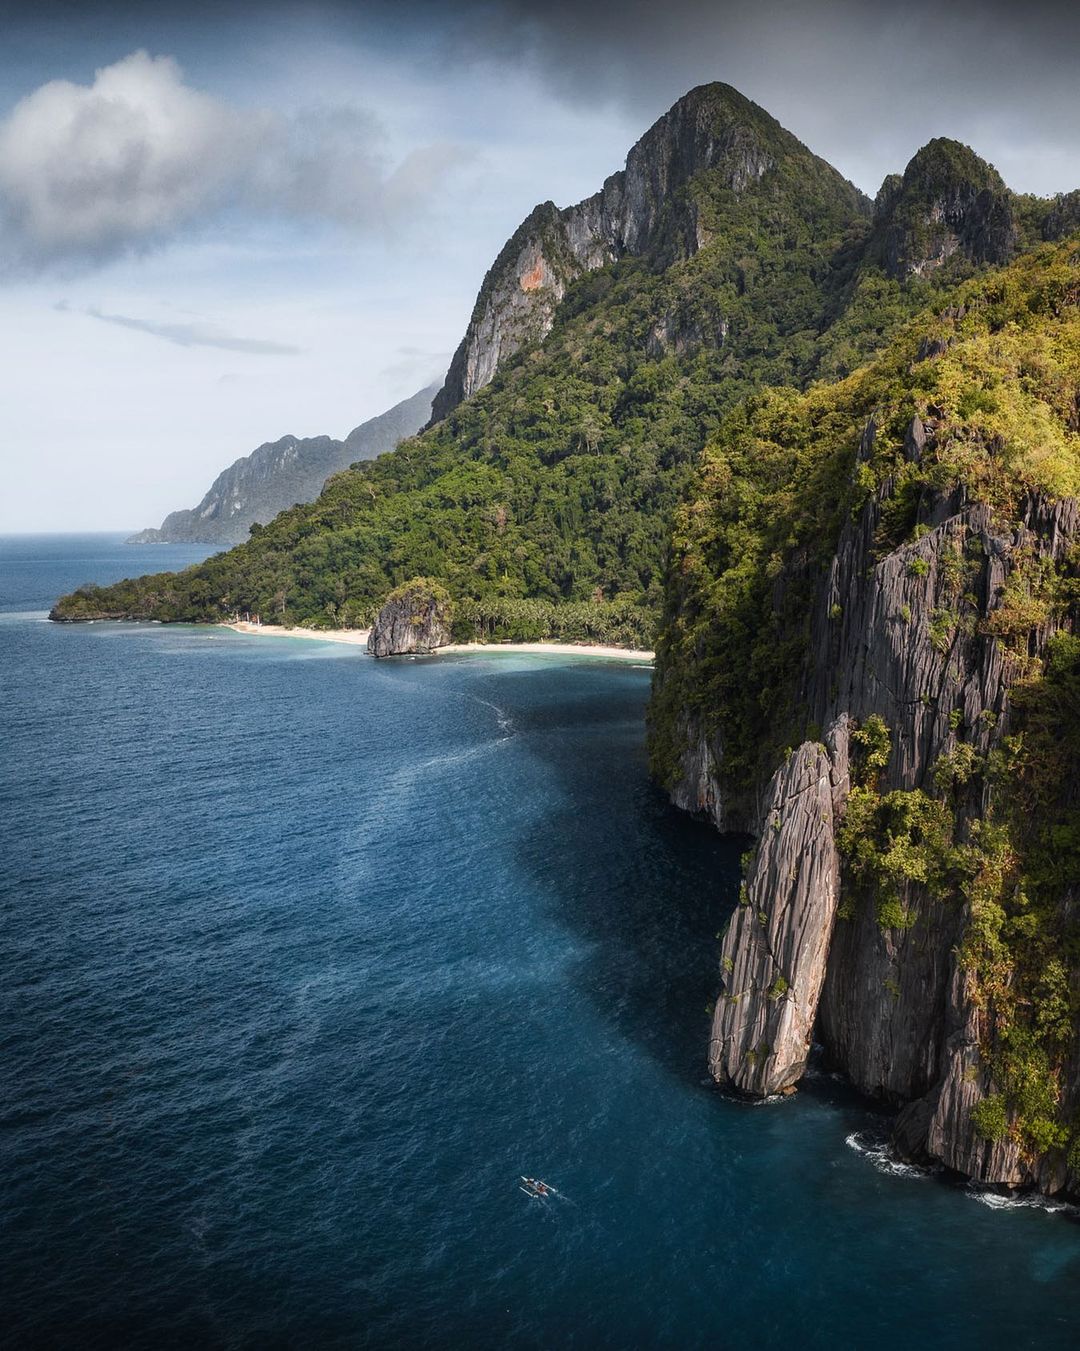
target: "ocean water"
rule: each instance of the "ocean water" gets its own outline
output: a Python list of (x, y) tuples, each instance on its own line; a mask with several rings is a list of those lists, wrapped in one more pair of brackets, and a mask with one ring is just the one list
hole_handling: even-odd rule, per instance
[[(351, 647), (184, 627), (48, 624), (42, 613), (56, 593), (88, 579), (190, 562), (198, 551), (127, 551), (113, 538), (0, 542), (0, 819), (2, 823), (0, 1313), (8, 1346), (129, 1347), (1076, 1347), (1080, 1330), (1080, 1225), (1070, 1212), (1007, 1206), (893, 1163), (880, 1143), (888, 1123), (835, 1079), (819, 1076), (786, 1101), (748, 1107), (708, 1086), (703, 1064), (720, 929), (736, 897), (739, 845), (672, 811), (647, 780), (641, 735), (649, 671), (612, 663), (505, 653), (375, 663)], [(518, 1190), (520, 1173), (549, 1179), (559, 1195), (537, 1202)]]

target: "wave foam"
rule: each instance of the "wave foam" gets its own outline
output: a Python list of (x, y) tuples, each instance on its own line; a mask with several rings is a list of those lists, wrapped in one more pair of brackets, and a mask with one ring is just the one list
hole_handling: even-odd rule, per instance
[(898, 1158), (886, 1137), (874, 1131), (854, 1131), (844, 1139), (847, 1146), (868, 1159), (877, 1170), (891, 1176), (919, 1179), (929, 1177), (935, 1170), (909, 1163)]
[(969, 1183), (964, 1190), (968, 1197), (994, 1210), (1037, 1209), (1053, 1214), (1062, 1212), (1080, 1216), (1080, 1208), (1063, 1200), (1032, 1192), (1027, 1192), (1011, 1194), (994, 1191), (975, 1183)]

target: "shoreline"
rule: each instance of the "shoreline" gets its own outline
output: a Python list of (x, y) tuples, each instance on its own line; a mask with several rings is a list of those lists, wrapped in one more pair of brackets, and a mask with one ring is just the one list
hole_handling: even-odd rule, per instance
[[(507, 642), (451, 644), (424, 655), (465, 654), (500, 651), (541, 655), (563, 656), (567, 655), (629, 661), (650, 664), (655, 660), (655, 652), (597, 644), (542, 642)], [(241, 634), (297, 638), (339, 643), (366, 648), (370, 630), (332, 629), (320, 630), (272, 625), (257, 625), (241, 621), (237, 622), (223, 622), (219, 626)]]

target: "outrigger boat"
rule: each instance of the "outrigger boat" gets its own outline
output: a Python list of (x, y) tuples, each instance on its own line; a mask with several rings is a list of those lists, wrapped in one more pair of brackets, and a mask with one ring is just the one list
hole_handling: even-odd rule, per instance
[(555, 1189), (539, 1179), (524, 1176), (520, 1177), (520, 1189), (527, 1195), (536, 1199), (544, 1199), (556, 1193)]

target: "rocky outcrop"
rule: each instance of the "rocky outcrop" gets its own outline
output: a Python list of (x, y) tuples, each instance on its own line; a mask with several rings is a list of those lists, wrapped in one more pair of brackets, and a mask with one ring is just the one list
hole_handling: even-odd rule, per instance
[[(562, 211), (549, 201), (535, 208), (503, 248), (481, 287), (465, 337), (454, 355), (445, 383), (435, 399), (431, 419), (438, 422), (463, 400), (488, 384), (503, 361), (550, 332), (559, 303), (574, 280), (623, 256), (649, 254), (666, 263), (692, 255), (709, 242), (710, 234), (693, 191), (694, 180), (708, 172), (712, 190), (719, 186), (740, 194), (767, 176), (785, 157), (815, 158), (764, 111), (725, 84), (708, 84), (691, 91), (654, 124), (629, 152), (624, 169), (609, 177), (597, 194)], [(649, 338), (657, 352), (688, 350), (706, 340), (697, 322), (673, 317)], [(849, 196), (854, 211), (862, 209), (860, 194), (833, 170), (813, 160), (835, 178), (838, 189)], [(711, 325), (721, 343), (726, 329), (720, 317)]]
[(417, 578), (397, 588), (388, 595), (370, 630), (367, 647), (368, 652), (377, 657), (411, 654), (427, 654), (451, 642), (452, 607), (449, 594), (441, 584), (430, 579)]
[(1063, 239), (1070, 235), (1080, 231), (1080, 189), (1057, 196), (1050, 205), (1042, 225), (1042, 235), (1045, 240), (1052, 241)]
[(489, 383), (501, 362), (532, 342), (541, 340), (551, 329), (557, 307), (570, 283), (584, 272), (603, 265), (615, 256), (613, 246), (589, 228), (585, 211), (588, 204), (562, 212), (549, 202), (538, 205), (506, 244), (484, 279), (465, 337), (454, 354), (446, 379), (432, 406), (432, 422), (442, 419), (459, 403)]
[(835, 841), (835, 814), (846, 792), (846, 730), (841, 725), (830, 732), (831, 749), (806, 742), (774, 777), (759, 846), (737, 909), (726, 931), (721, 952), (722, 984), (714, 1018), (709, 1060), (711, 1073), (718, 1082), (745, 1093), (764, 1097), (794, 1085), (803, 1074), (810, 1051), (839, 891), (840, 862)]
[(169, 513), (159, 528), (149, 528), (134, 535), (126, 542), (137, 544), (192, 542), (229, 545), (246, 541), (252, 524), (265, 524), (284, 509), (316, 499), (328, 477), (358, 461), (373, 458), (394, 448), (403, 439), (416, 434), (428, 419), (436, 387), (428, 387), (356, 428), (342, 442), (326, 436), (300, 439), (290, 435), (264, 445), (236, 461), (219, 475), (197, 507)]
[[(988, 1140), (976, 1130), (972, 1109), (995, 1089), (985, 1055), (988, 1026), (957, 949), (971, 917), (964, 903), (944, 903), (913, 881), (903, 888), (904, 927), (882, 925), (870, 897), (842, 896), (836, 834), (848, 789), (849, 730), (876, 713), (894, 730), (879, 791), (929, 789), (934, 765), (962, 742), (981, 758), (1000, 747), (1010, 730), (1010, 656), (990, 632), (1015, 568), (1062, 561), (1080, 538), (1080, 504), (1029, 497), (1012, 527), (1005, 528), (986, 505), (967, 502), (962, 488), (947, 496), (926, 494), (918, 510), (924, 533), (880, 556), (880, 529), (891, 491), (889, 484), (855, 521), (846, 525), (816, 603), (802, 695), (812, 719), (828, 729), (824, 744), (803, 743), (758, 796), (750, 824), (759, 841), (739, 905), (723, 939), (721, 986), (711, 1033), (710, 1067), (717, 1082), (755, 1096), (769, 1095), (798, 1082), (813, 1038), (861, 1091), (900, 1106), (896, 1143), (909, 1157), (937, 1161), (982, 1182), (1056, 1190), (1080, 1185), (1057, 1154), (1030, 1158), (1013, 1139)], [(698, 735), (684, 753), (673, 797), (681, 805), (706, 811), (722, 828), (730, 825), (717, 761), (723, 747)], [(986, 809), (991, 789), (981, 782), (956, 809), (957, 838), (965, 839)], [(1068, 1111), (1080, 1107), (1080, 1030), (1066, 1091)], [(1039, 656), (1053, 629), (1042, 621), (1028, 635), (1028, 659)], [(921, 454), (930, 433), (922, 424), (909, 430), (911, 454)], [(863, 435), (864, 454), (874, 445), (872, 423)]]
[(941, 138), (930, 141), (910, 160), (903, 175), (889, 175), (875, 200), (873, 247), (886, 271), (899, 280), (930, 275), (956, 254), (975, 264), (1004, 264), (1017, 250), (1018, 232), (1012, 197), (996, 170), (961, 143)]
[(1033, 1188), (1054, 1195), (1070, 1184), (1066, 1162), (1060, 1155), (1028, 1156), (1012, 1137), (992, 1140), (981, 1137), (974, 1126), (973, 1110), (987, 1095), (991, 1085), (982, 1054), (978, 1011), (964, 972), (955, 968), (951, 973), (945, 1010), (947, 1033), (942, 1054), (943, 1073), (926, 1094), (907, 1105), (899, 1117), (894, 1138), (903, 1155), (916, 1160), (937, 1162), (976, 1180), (1014, 1188)]

